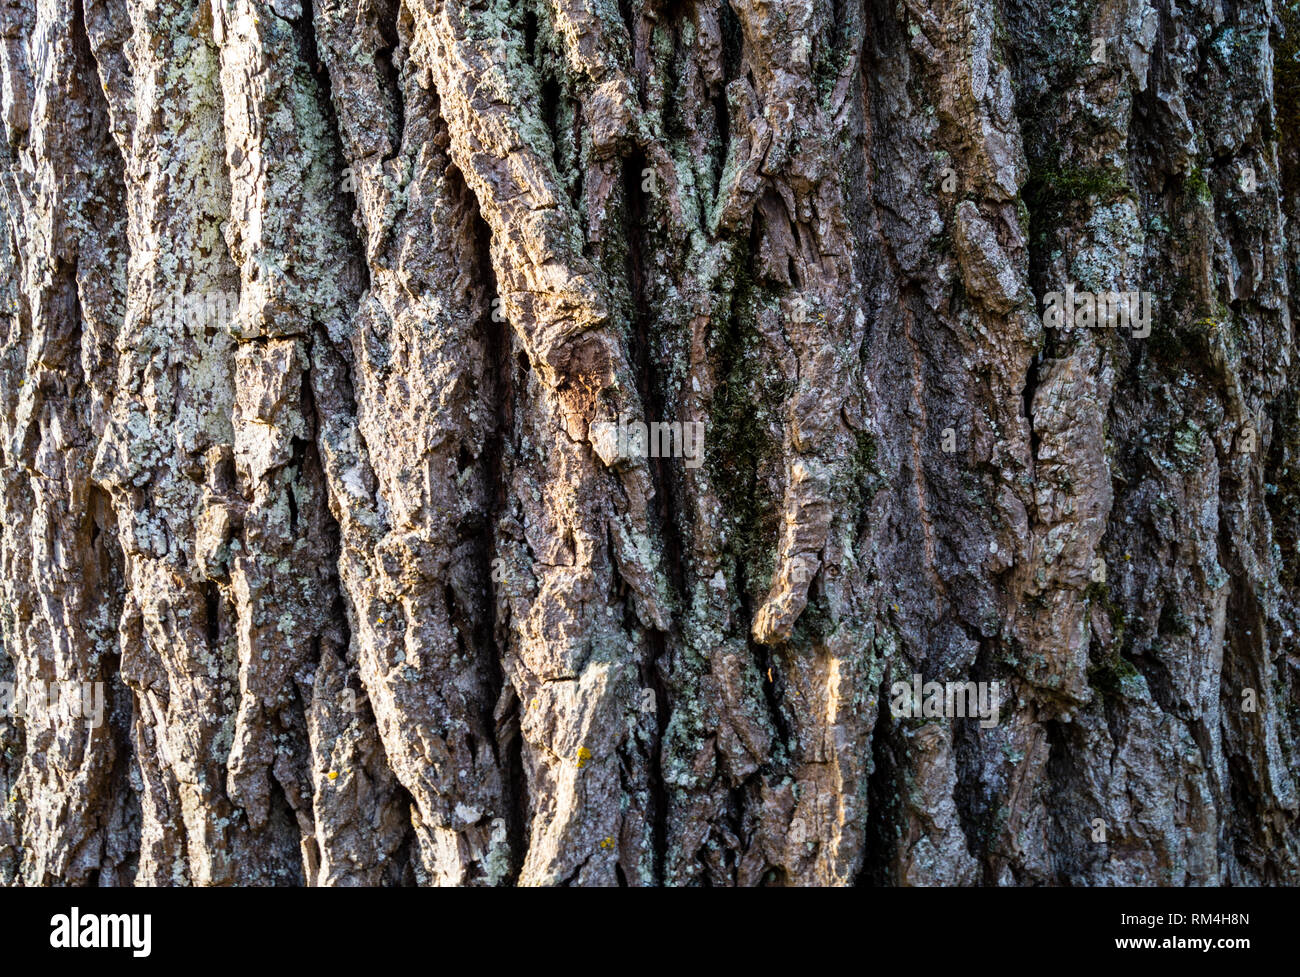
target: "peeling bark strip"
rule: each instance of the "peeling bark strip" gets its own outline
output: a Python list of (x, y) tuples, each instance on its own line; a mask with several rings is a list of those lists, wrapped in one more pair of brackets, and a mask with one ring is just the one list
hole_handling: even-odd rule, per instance
[[(1291, 295), (1300, 266), (1300, 11), (1295, 3), (771, 0), (275, 0), (0, 0), (0, 217), (0, 626), (0, 881), (12, 885), (1295, 884), (1300, 881), (1300, 571), (1300, 406)], [(94, 708), (48, 689), (97, 689)]]

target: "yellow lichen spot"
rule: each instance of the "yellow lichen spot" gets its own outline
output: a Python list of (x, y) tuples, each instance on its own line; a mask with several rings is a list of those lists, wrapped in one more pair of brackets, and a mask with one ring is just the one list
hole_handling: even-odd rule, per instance
[(530, 703), (529, 709), (535, 709), (539, 707), (539, 701), (537, 698), (533, 698)]
[(338, 771), (329, 771), (327, 775), (330, 781), (334, 781), (338, 779), (339, 775)]
[(600, 849), (610, 850), (614, 848), (615, 844), (613, 837), (607, 837), (600, 842)]
[(578, 750), (576, 764), (578, 768), (583, 768), (586, 764), (587, 761), (591, 759), (593, 755), (589, 749), (585, 747), (582, 747)]

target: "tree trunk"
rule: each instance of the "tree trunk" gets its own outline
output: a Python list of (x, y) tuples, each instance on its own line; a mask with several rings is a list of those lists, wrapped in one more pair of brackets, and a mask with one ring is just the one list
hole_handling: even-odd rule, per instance
[(1299, 16), (1294, 2), (981, 0), (0, 0), (5, 155), (0, 180), (0, 463), (3, 467), (0, 881), (10, 884), (1166, 885), (1300, 883), (1296, 748), (1300, 727), (1300, 407), (1291, 294), (1300, 267)]

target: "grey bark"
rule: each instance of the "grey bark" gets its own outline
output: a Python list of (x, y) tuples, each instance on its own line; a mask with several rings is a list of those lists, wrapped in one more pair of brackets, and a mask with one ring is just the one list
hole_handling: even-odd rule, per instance
[[(30, 706), (0, 714), (0, 881), (14, 885), (1295, 884), (1300, 878), (1297, 770), (1298, 428), (1292, 291), (1296, 288), (1300, 15), (1294, 2), (949, 0), (0, 0), (0, 268), (1, 682)], [(1048, 293), (1150, 292), (1151, 333), (1044, 324)], [(901, 713), (895, 684), (997, 683), (998, 719)], [(624, 451), (620, 423), (703, 424), (702, 453)], [(47, 690), (102, 687), (104, 722), (88, 723), (70, 700), (40, 722), (29, 704)]]

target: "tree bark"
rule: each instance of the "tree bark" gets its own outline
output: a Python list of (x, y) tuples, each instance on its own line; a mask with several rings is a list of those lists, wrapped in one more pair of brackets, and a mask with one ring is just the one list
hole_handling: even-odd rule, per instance
[[(1300, 417), (1291, 294), (1300, 268), (1298, 11), (1295, 2), (934, 0), (0, 0), (4, 142), (0, 184), (1, 641), (0, 882), (21, 885), (764, 885), (1296, 884), (1299, 880)], [(1150, 331), (1071, 319), (1047, 312), (1065, 290), (1150, 296)], [(969, 683), (992, 694), (989, 714), (926, 706), (926, 683)], [(103, 690), (103, 722), (66, 696), (41, 719), (51, 689)]]

